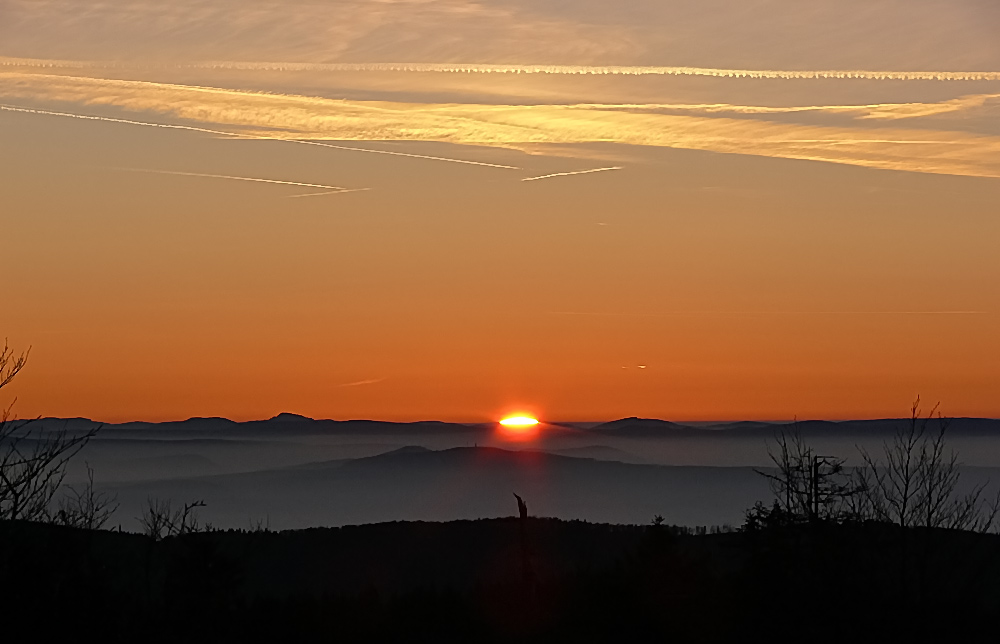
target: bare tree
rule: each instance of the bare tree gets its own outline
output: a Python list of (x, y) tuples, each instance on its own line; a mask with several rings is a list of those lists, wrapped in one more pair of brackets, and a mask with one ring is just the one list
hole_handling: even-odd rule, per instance
[(527, 531), (528, 527), (528, 508), (522, 497), (513, 492), (517, 502), (519, 517), (520, 554), (521, 562), (522, 581), (529, 597), (534, 598), (537, 592), (537, 580), (531, 559), (528, 535)]
[(96, 530), (102, 527), (119, 506), (116, 496), (96, 491), (94, 485), (94, 473), (92, 468), (87, 464), (87, 482), (78, 487), (68, 485), (68, 493), (59, 501), (59, 509), (53, 517), (53, 521), (58, 524), (91, 530)]
[(258, 518), (256, 519), (248, 518), (248, 532), (253, 533), (267, 533), (271, 532), (270, 521), (269, 514), (264, 519)]
[(201, 526), (197, 517), (197, 509), (206, 506), (205, 502), (200, 500), (185, 504), (180, 508), (174, 508), (172, 502), (168, 499), (148, 498), (146, 506), (138, 518), (143, 534), (155, 541), (159, 541), (166, 537), (211, 530), (211, 526)]
[(986, 482), (975, 486), (967, 493), (959, 494), (958, 487), (961, 472), (957, 453), (947, 448), (945, 439), (950, 422), (942, 417), (937, 405), (925, 416), (921, 416), (919, 396), (912, 405), (910, 419), (898, 429), (891, 440), (883, 443), (882, 454), (878, 457), (859, 447), (863, 465), (855, 470), (855, 486), (860, 495), (855, 510), (861, 518), (896, 524), (901, 527), (943, 528), (963, 530), (986, 531), (992, 528), (996, 519), (1000, 496), (990, 502), (985, 496)]
[(850, 478), (845, 471), (843, 458), (820, 455), (804, 442), (794, 425), (791, 433), (778, 433), (775, 439), (776, 445), (768, 448), (768, 454), (775, 467), (775, 472), (758, 470), (758, 474), (768, 479), (776, 499), (775, 510), (788, 520), (794, 522), (804, 521), (837, 520), (841, 519), (847, 501), (854, 493)]
[[(67, 430), (46, 431), (38, 424), (31, 421), (18, 421), (10, 416), (13, 402), (0, 415), (0, 520), (48, 520), (52, 500), (63, 482), (69, 460), (78, 453), (97, 432), (99, 426), (83, 432), (72, 433)], [(0, 354), (0, 388), (8, 385), (27, 363), (28, 351), (16, 357), (5, 342)]]
[(847, 469), (843, 458), (820, 455), (804, 442), (797, 430), (776, 435), (776, 445), (768, 449), (775, 470), (757, 472), (769, 480), (776, 499), (772, 509), (759, 504), (750, 513), (757, 523), (769, 518), (789, 522), (826, 520), (847, 521), (873, 521), (906, 527), (941, 528), (983, 532), (994, 528), (1000, 507), (1000, 494), (991, 500), (986, 497), (986, 483), (978, 484), (965, 494), (959, 493), (960, 467), (957, 453), (947, 448), (946, 439), (949, 422), (940, 415), (937, 404), (926, 417), (921, 414), (919, 396), (911, 408), (910, 418), (898, 428), (892, 439), (883, 443), (881, 453), (875, 454), (859, 447), (861, 465)]

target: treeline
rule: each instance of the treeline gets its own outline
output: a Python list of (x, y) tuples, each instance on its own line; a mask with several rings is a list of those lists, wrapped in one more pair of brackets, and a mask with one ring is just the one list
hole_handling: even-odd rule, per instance
[[(142, 535), (89, 530), (29, 522), (0, 522), (0, 606), (20, 623), (31, 624), (44, 638), (77, 637), (84, 626), (106, 641), (241, 641), (325, 639), (355, 641), (656, 641), (719, 642), (800, 639), (823, 642), (861, 640), (963, 641), (995, 623), (1000, 595), (1000, 539), (994, 535), (942, 530), (934, 533), (935, 557), (917, 566), (902, 556), (895, 527), (878, 524), (834, 524), (792, 525), (729, 533), (691, 535), (660, 525), (622, 527), (530, 518), (522, 524), (528, 539), (531, 575), (523, 575), (518, 518), (442, 523), (397, 523), (285, 532), (220, 531), (189, 533), (154, 541)], [(906, 528), (917, 547), (918, 529)]]

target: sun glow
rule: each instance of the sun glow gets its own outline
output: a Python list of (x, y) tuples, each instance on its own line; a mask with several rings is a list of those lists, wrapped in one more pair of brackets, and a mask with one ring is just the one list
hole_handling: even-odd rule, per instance
[(539, 421), (534, 418), (526, 416), (513, 416), (499, 420), (500, 424), (506, 427), (519, 428), (525, 428), (537, 425)]

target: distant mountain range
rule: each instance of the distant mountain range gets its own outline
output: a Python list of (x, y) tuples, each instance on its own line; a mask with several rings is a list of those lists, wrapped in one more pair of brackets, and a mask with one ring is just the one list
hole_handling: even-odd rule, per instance
[[(617, 523), (646, 523), (659, 513), (671, 523), (689, 525), (739, 523), (747, 506), (771, 496), (766, 480), (754, 471), (770, 465), (775, 433), (791, 429), (789, 423), (743, 422), (691, 425), (655, 419), (627, 418), (600, 424), (545, 424), (533, 440), (513, 440), (494, 424), (462, 424), (438, 422), (397, 423), (366, 420), (317, 420), (286, 413), (267, 420), (240, 422), (219, 418), (194, 418), (179, 422), (107, 424), (72, 462), (66, 482), (74, 485), (86, 480), (86, 465), (93, 468), (99, 488), (117, 494), (122, 506), (115, 520), (131, 526), (149, 498), (206, 501), (205, 518), (222, 527), (239, 527), (268, 516), (277, 528), (366, 523), (395, 520), (454, 520), (506, 515), (514, 511), (512, 492), (523, 495), (536, 515)], [(860, 449), (877, 454), (906, 419), (849, 421), (802, 421), (793, 425), (815, 450), (857, 463)], [(952, 420), (947, 442), (965, 466), (963, 482), (1000, 481), (1000, 420), (963, 418)], [(87, 419), (41, 419), (38, 424), (47, 429), (85, 430), (97, 424)]]
[[(592, 427), (587, 431), (597, 434), (611, 434), (619, 436), (652, 437), (679, 436), (703, 436), (722, 433), (731, 434), (737, 433), (742, 436), (758, 435), (768, 437), (783, 431), (795, 431), (804, 436), (817, 435), (855, 435), (890, 434), (911, 422), (910, 419), (883, 419), (838, 421), (812, 420), (789, 422), (739, 421), (704, 425), (686, 425), (663, 420), (632, 417), (613, 421)], [(975, 418), (942, 419), (948, 426), (948, 432), (952, 434), (1000, 436), (1000, 420)], [(940, 420), (933, 419), (928, 427), (938, 428)]]
[[(205, 433), (247, 436), (279, 432), (283, 435), (313, 435), (340, 434), (363, 435), (452, 434), (469, 434), (492, 432), (495, 427), (493, 423), (466, 424), (437, 421), (395, 422), (372, 420), (344, 420), (314, 419), (291, 413), (281, 413), (269, 419), (239, 422), (221, 418), (191, 418), (184, 421), (103, 423), (83, 418), (44, 418), (34, 421), (46, 429), (67, 429), (73, 431), (83, 431), (99, 425), (106, 433), (116, 433), (120, 430), (157, 430), (174, 434)], [(838, 421), (814, 420), (791, 422), (741, 421), (704, 424), (686, 424), (657, 419), (630, 417), (603, 423), (550, 423), (543, 426), (548, 432), (568, 432), (587, 435), (644, 438), (701, 437), (723, 434), (729, 435), (771, 437), (777, 432), (794, 430), (803, 435), (864, 435), (890, 434), (910, 419), (883, 419)], [(976, 436), (1000, 436), (1000, 420), (980, 418), (947, 418), (949, 433)]]

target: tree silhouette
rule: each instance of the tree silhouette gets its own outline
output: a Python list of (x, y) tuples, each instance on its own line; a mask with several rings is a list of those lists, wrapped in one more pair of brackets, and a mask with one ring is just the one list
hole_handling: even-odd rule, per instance
[(68, 486), (68, 492), (59, 502), (59, 509), (53, 518), (54, 523), (90, 530), (101, 529), (118, 507), (117, 496), (104, 494), (95, 490), (93, 469), (87, 463), (87, 482), (80, 486)]
[[(97, 432), (99, 427), (80, 433), (72, 433), (67, 430), (46, 431), (37, 423), (30, 421), (19, 421), (11, 417), (12, 402), (0, 415), (0, 520), (45, 520), (51, 518), (50, 511), (51, 504), (65, 477), (67, 464)], [(7, 386), (27, 363), (28, 351), (16, 356), (5, 342), (0, 354), (0, 388)]]
[[(860, 518), (895, 524), (901, 527), (942, 528), (978, 531), (987, 531), (993, 527), (997, 514), (1000, 496), (989, 503), (985, 495), (986, 483), (981, 483), (964, 495), (957, 492), (961, 473), (957, 453), (947, 448), (946, 434), (951, 422), (939, 413), (937, 404), (926, 416), (921, 416), (919, 396), (912, 405), (909, 420), (898, 428), (891, 441), (883, 443), (882, 455), (874, 455), (863, 449), (859, 449), (864, 465), (855, 471), (856, 504), (852, 511)], [(932, 428), (931, 423), (936, 421), (937, 429)]]
[[(805, 443), (795, 426), (790, 433), (781, 432), (776, 437), (776, 447), (768, 447), (768, 454), (775, 467), (776, 473), (757, 469), (757, 473), (768, 479), (775, 497), (774, 518), (780, 516), (782, 521), (788, 523), (839, 520), (844, 518), (845, 501), (855, 494), (850, 478), (845, 471), (843, 458), (821, 455)], [(755, 508), (758, 515), (768, 511), (761, 506)]]
[(527, 505), (520, 496), (514, 493), (517, 501), (519, 516), (519, 528), (522, 581), (526, 590), (533, 596), (536, 591), (536, 578), (531, 560), (527, 531), (528, 523), (528, 512)]
[(200, 500), (185, 504), (180, 508), (174, 508), (171, 500), (167, 499), (149, 498), (141, 514), (138, 518), (143, 534), (155, 542), (161, 540), (165, 537), (182, 535), (211, 529), (211, 526), (201, 526), (197, 517), (197, 509), (206, 506), (205, 502)]

